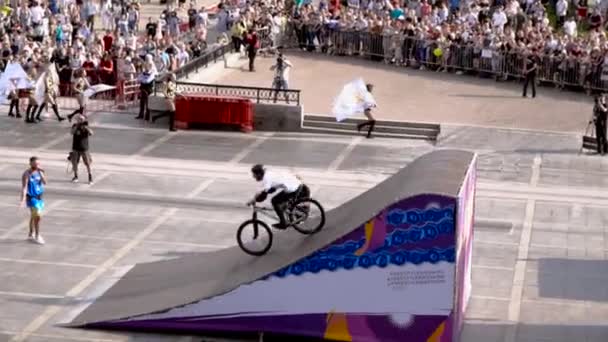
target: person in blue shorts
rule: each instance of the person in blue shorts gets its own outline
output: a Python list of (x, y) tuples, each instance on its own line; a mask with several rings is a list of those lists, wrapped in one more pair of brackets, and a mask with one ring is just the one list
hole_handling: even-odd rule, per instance
[(28, 240), (41, 245), (45, 243), (44, 240), (40, 234), (40, 221), (44, 206), (43, 194), (44, 192), (44, 186), (46, 183), (46, 176), (44, 170), (39, 167), (39, 161), (37, 157), (34, 156), (29, 159), (30, 164), (30, 168), (23, 173), (22, 180), (21, 207), (26, 205), (30, 210), (30, 216)]

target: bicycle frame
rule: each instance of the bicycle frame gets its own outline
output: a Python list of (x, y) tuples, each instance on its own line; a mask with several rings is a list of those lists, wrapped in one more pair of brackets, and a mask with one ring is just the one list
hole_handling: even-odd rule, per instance
[(278, 218), (273, 208), (266, 207), (262, 206), (258, 206), (254, 204), (253, 206), (253, 210), (252, 219), (254, 220), (258, 220), (258, 214), (260, 214), (275, 221), (278, 221)]

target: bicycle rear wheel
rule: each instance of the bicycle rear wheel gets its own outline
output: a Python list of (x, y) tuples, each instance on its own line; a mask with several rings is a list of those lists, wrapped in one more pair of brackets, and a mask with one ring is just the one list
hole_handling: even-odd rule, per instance
[(239, 227), (237, 231), (237, 241), (240, 248), (245, 252), (251, 255), (258, 256), (266, 254), (271, 248), (273, 240), (273, 235), (267, 224), (259, 220), (248, 220)]
[(289, 219), (292, 227), (302, 234), (309, 235), (316, 233), (322, 229), (325, 223), (325, 213), (324, 209), (318, 201), (310, 198), (304, 198), (296, 201), (288, 214)]

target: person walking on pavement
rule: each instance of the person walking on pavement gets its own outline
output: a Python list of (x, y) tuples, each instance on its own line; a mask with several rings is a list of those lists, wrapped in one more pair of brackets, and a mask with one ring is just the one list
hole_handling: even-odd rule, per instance
[(9, 111), (8, 116), (15, 117), (15, 114), (12, 113), (14, 108), (16, 112), (16, 118), (21, 118), (20, 110), (19, 105), (19, 93), (18, 84), (19, 78), (11, 78), (8, 85), (9, 87), (8, 99), (10, 100)]
[(66, 119), (64, 117), (60, 116), (57, 105), (56, 100), (58, 92), (57, 86), (58, 80), (58, 76), (56, 80), (54, 72), (51, 68), (55, 68), (54, 62), (53, 64), (47, 64), (47, 70), (44, 76), (45, 88), (45, 93), (43, 102), (40, 106), (37, 113), (36, 118), (37, 121), (42, 121), (41, 114), (45, 107), (50, 106), (52, 109), (59, 122), (60, 122)]
[(28, 241), (43, 245), (45, 242), (40, 233), (40, 221), (44, 207), (43, 193), (47, 180), (44, 170), (40, 168), (38, 158), (34, 156), (29, 159), (30, 167), (22, 174), (22, 185), (20, 206), (29, 208), (30, 212), (29, 228)]
[(254, 73), (255, 69), (255, 60), (258, 50), (260, 46), (259, 39), (257, 33), (254, 28), (250, 28), (247, 34), (246, 33), (245, 43), (247, 46), (247, 52), (249, 60), (249, 71)]
[(522, 96), (527, 98), (527, 90), (529, 84), (532, 89), (532, 98), (535, 98), (536, 94), (536, 79), (538, 64), (535, 52), (535, 50), (530, 51), (526, 56), (524, 67), (524, 73), (525, 77)]
[(608, 106), (606, 102), (606, 94), (601, 94), (595, 98), (594, 115), (593, 121), (595, 125), (597, 145), (597, 150), (598, 154), (602, 155), (606, 154), (608, 148), (608, 144), (607, 140), (606, 135), (608, 112)]

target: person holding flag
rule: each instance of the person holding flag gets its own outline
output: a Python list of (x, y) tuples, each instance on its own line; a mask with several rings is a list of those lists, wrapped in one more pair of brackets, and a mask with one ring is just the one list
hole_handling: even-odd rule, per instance
[(368, 127), (366, 138), (372, 138), (372, 133), (375, 127), (376, 121), (371, 111), (376, 107), (376, 101), (371, 93), (373, 89), (373, 85), (364, 83), (363, 79), (360, 78), (347, 84), (342, 90), (334, 102), (333, 109), (332, 111), (338, 122), (342, 121), (354, 115), (362, 112), (366, 116), (367, 121), (356, 125), (359, 132), (365, 127)]

